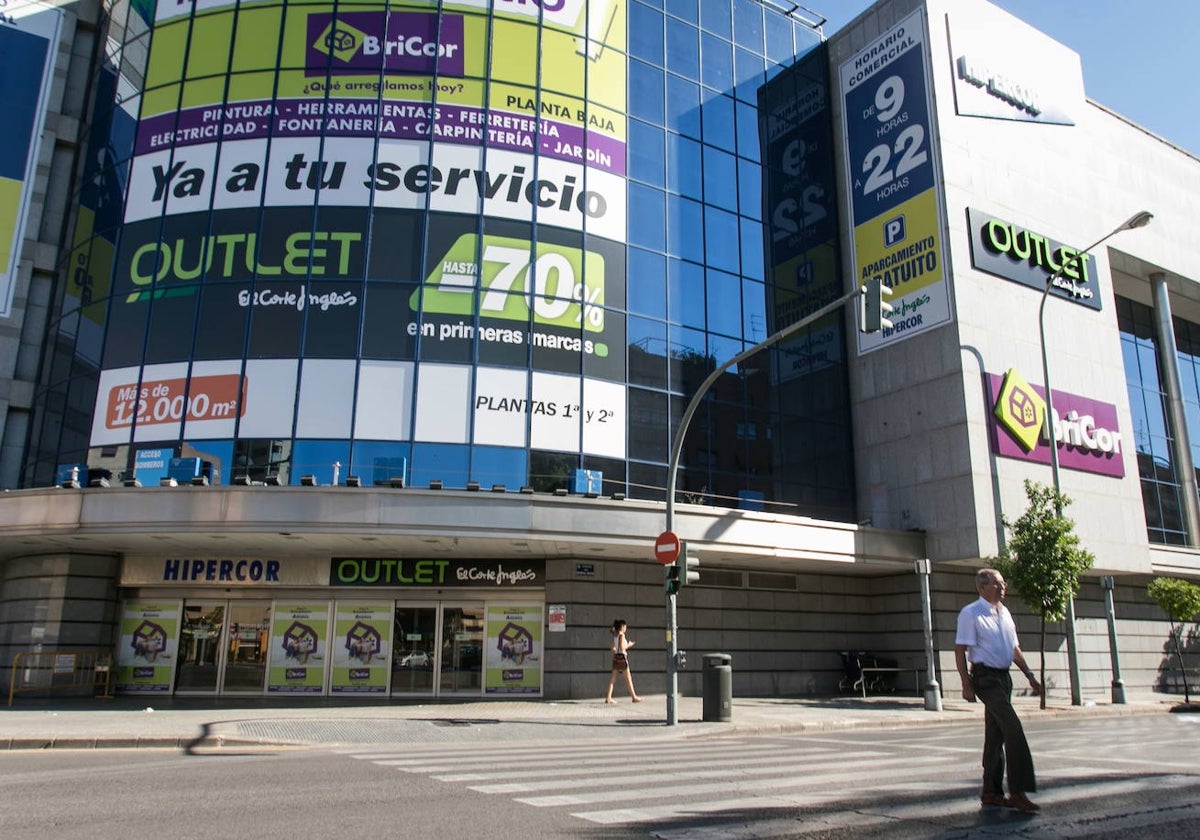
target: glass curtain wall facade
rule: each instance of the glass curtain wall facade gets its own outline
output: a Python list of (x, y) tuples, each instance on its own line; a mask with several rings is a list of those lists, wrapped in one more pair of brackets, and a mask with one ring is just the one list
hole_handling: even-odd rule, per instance
[[(1149, 541), (1156, 544), (1187, 545), (1187, 536), (1180, 503), (1181, 486), (1171, 449), (1173, 433), (1168, 420), (1167, 397), (1161, 378), (1160, 355), (1155, 332), (1155, 315), (1150, 307), (1119, 296), (1116, 300), (1118, 319)], [(1200, 440), (1200, 389), (1197, 385), (1197, 363), (1200, 359), (1200, 333), (1195, 326), (1175, 319), (1175, 329), (1186, 417), (1192, 431), (1191, 440)]]
[[(603, 491), (661, 500), (672, 432), (688, 398), (710, 369), (781, 327), (770, 218), (765, 213), (759, 88), (821, 45), (810, 26), (752, 0), (593, 0), (285, 3), (208, 0), (195, 4), (106, 2), (107, 49), (96, 80), (73, 224), (64, 255), (24, 486), (56, 483), (71, 465), (135, 475), (147, 484), (180, 469), (217, 481), (330, 484), (352, 475), (373, 483), (562, 487), (577, 468), (602, 472)], [(778, 355), (723, 377), (688, 439), (680, 487), (718, 505), (777, 503), (833, 519), (854, 519), (843, 344), (839, 326), (818, 394), (782, 387)], [(836, 258), (808, 270), (836, 273)]]

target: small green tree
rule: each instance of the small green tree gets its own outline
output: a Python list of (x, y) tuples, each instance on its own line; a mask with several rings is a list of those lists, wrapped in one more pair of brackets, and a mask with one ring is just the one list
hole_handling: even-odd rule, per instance
[(1046, 621), (1061, 621), (1065, 617), (1070, 601), (1078, 591), (1080, 575), (1093, 566), (1094, 556), (1080, 545), (1080, 540), (1074, 532), (1074, 522), (1061, 513), (1073, 501), (1059, 491), (1036, 482), (1026, 480), (1023, 486), (1030, 506), (1016, 521), (1002, 520), (1010, 535), (996, 563), (997, 568), (1020, 597), (1041, 620), (1039, 645), (1041, 694), (1040, 707), (1046, 708), (1045, 672)]
[(1155, 577), (1147, 586), (1147, 593), (1168, 616), (1171, 622), (1170, 636), (1182, 677), (1186, 704), (1191, 704), (1181, 642), (1185, 623), (1200, 614), (1200, 587), (1179, 578)]

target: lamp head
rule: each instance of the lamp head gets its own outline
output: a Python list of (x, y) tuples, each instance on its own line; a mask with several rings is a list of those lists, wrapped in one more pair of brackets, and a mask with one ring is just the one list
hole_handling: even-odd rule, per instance
[(1123, 223), (1118, 229), (1119, 231), (1135, 229), (1147, 226), (1153, 218), (1153, 214), (1145, 210), (1143, 210), (1136, 213)]

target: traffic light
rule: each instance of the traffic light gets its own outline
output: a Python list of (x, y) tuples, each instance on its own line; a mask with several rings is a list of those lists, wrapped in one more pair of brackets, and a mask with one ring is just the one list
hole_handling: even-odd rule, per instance
[(680, 567), (677, 561), (665, 567), (665, 577), (664, 586), (665, 590), (668, 595), (676, 595), (681, 587), (680, 576)]
[(860, 328), (863, 333), (870, 333), (877, 332), (893, 326), (892, 321), (888, 317), (894, 310), (893, 306), (885, 300), (893, 294), (890, 287), (884, 284), (881, 277), (875, 277), (867, 282), (861, 289), (861, 321)]
[(700, 577), (699, 567), (700, 563), (698, 556), (688, 552), (685, 545), (684, 549), (681, 553), (677, 562), (682, 565), (681, 581), (681, 585), (693, 584), (698, 582)]
[(697, 582), (699, 578), (699, 560), (697, 556), (688, 552), (686, 544), (681, 547), (679, 555), (675, 562), (665, 567), (666, 571), (664, 587), (667, 594), (672, 595), (677, 594), (683, 586)]

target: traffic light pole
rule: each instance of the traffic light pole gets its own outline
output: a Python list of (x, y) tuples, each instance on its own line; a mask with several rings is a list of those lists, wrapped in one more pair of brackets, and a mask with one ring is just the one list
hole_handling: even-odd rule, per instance
[[(862, 291), (857, 288), (734, 356), (713, 370), (698, 388), (687, 405), (673, 439), (668, 470), (666, 494), (666, 531), (675, 532), (675, 499), (679, 465), (685, 437), (691, 421), (703, 398), (723, 373), (755, 354), (783, 340), (861, 295)], [(666, 598), (667, 702), (667, 725), (672, 726), (678, 724), (678, 711), (677, 706), (679, 658), (677, 631), (676, 595), (668, 592)]]

